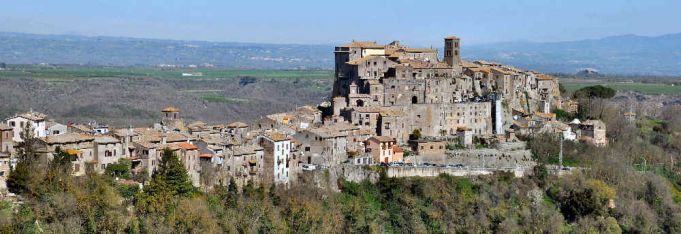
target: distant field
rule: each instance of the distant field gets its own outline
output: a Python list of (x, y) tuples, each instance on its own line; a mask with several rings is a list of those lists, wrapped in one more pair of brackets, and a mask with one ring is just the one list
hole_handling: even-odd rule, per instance
[[(322, 79), (330, 79), (334, 72), (327, 70), (246, 70), (224, 69), (188, 69), (164, 70), (153, 68), (133, 68), (111, 67), (65, 67), (51, 68), (29, 67), (23, 67), (10, 70), (0, 71), (0, 79), (17, 78), (29, 78), (60, 81), (61, 80), (124, 77), (138, 77), (142, 78), (147, 77), (154, 78), (177, 79), (216, 79), (242, 77), (271, 78)], [(183, 73), (201, 73), (201, 76), (183, 76)]]
[(581, 88), (589, 86), (597, 85), (601, 85), (609, 87), (614, 89), (618, 91), (630, 91), (639, 92), (645, 94), (658, 95), (662, 94), (669, 95), (681, 95), (681, 86), (677, 85), (675, 86), (670, 84), (656, 83), (634, 83), (612, 82), (606, 82), (586, 80), (578, 80), (564, 79), (560, 81), (568, 92), (572, 92)]

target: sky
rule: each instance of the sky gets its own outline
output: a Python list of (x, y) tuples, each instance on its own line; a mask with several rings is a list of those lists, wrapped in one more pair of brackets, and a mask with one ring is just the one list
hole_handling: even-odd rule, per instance
[(592, 39), (616, 35), (633, 34), (650, 36), (681, 32), (681, 0), (504, 0), (492, 1), (424, 0), (420, 1), (398, 0), (387, 1), (355, 0), (334, 1), (320, 0), (248, 0), (242, 1), (218, 0), (0, 0), (0, 31), (48, 34), (67, 34), (93, 36), (116, 36), (146, 38), (241, 42), (315, 44), (334, 44), (352, 40), (369, 40), (383, 42), (395, 40), (423, 46), (439, 45), (443, 37), (450, 35), (458, 35), (463, 43), (478, 44), (513, 41), (537, 41), (541, 42)]

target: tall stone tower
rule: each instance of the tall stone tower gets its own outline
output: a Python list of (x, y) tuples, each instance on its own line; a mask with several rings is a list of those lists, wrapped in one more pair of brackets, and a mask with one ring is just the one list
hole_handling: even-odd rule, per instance
[(454, 36), (449, 36), (451, 37), (446, 37), (444, 40), (444, 59), (447, 64), (453, 67), (460, 67), (461, 65), (460, 50), (460, 40), (459, 38)]

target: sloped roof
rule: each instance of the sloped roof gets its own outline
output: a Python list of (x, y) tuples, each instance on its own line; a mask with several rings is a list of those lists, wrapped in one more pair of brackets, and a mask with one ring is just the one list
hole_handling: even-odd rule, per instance
[(24, 118), (30, 120), (35, 121), (46, 120), (44, 119), (48, 116), (44, 114), (37, 112), (29, 111), (29, 112), (18, 114), (6, 119), (10, 119), (18, 117)]
[(194, 145), (190, 143), (186, 142), (180, 142), (182, 143), (178, 143), (177, 146), (182, 149), (187, 150), (196, 150), (199, 148)]
[(0, 130), (13, 130), (11, 129), (13, 128), (8, 125), (4, 123), (0, 123)]
[(230, 128), (247, 128), (248, 126), (248, 124), (241, 122), (234, 122), (229, 124), (225, 127)]
[(164, 112), (177, 112), (181, 111), (177, 108), (172, 106), (169, 106), (165, 108), (161, 111)]
[(119, 140), (115, 138), (110, 136), (103, 135), (101, 136), (96, 136), (94, 139), (95, 142), (100, 143), (108, 144), (113, 143), (117, 143), (121, 142)]
[(381, 57), (379, 56), (381, 55), (369, 55), (358, 59), (356, 59), (345, 63), (352, 65), (358, 65), (370, 60)]
[(544, 74), (538, 74), (537, 76), (537, 80), (544, 81), (550, 81), (556, 79), (552, 77), (552, 76)]
[(93, 135), (78, 133), (64, 133), (66, 134), (56, 135), (51, 135), (47, 136), (41, 139), (48, 144), (61, 144), (74, 143), (88, 141), (93, 141), (94, 139)]
[(408, 65), (414, 68), (420, 69), (431, 68), (436, 69), (440, 69), (451, 68), (448, 64), (435, 61), (426, 61), (414, 59), (400, 59), (399, 62), (403, 65)]
[(411, 53), (433, 53), (437, 52), (437, 49), (431, 48), (404, 48), (405, 51)]
[(371, 140), (373, 139), (380, 142), (389, 142), (396, 141), (392, 138), (387, 136), (374, 136), (368, 139)]
[(349, 43), (340, 46), (340, 47), (359, 48), (370, 48), (377, 49), (384, 48), (384, 46), (376, 43), (375, 41), (351, 41), (353, 42)]

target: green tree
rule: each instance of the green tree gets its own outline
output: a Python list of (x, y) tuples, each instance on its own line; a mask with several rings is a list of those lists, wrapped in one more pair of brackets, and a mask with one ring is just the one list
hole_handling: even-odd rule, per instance
[(67, 191), (72, 188), (74, 182), (71, 174), (72, 172), (72, 162), (73, 156), (63, 151), (57, 146), (52, 160), (48, 162), (48, 169), (44, 177), (41, 181), (42, 186), (39, 186), (38, 190), (41, 190), (41, 194), (45, 194), (55, 192), (63, 192)]
[(26, 193), (35, 194), (35, 184), (39, 182), (40, 174), (37, 174), (43, 170), (38, 170), (39, 162), (39, 156), (35, 151), (34, 146), (37, 140), (33, 135), (33, 128), (27, 123), (20, 134), (22, 141), (18, 142), (17, 153), (18, 160), (16, 166), (10, 172), (7, 181), (7, 185), (10, 192), (26, 194)]
[(421, 138), (422, 137), (421, 132), (419, 129), (414, 129), (410, 135), (409, 134), (409, 139), (412, 140), (417, 140)]
[(561, 109), (556, 109), (553, 111), (556, 115), (556, 118), (559, 120), (565, 121), (569, 121), (573, 119), (574, 119), (575, 116)]
[(184, 166), (175, 153), (167, 148), (163, 150), (162, 157), (158, 170), (154, 173), (146, 191), (150, 194), (154, 194), (167, 192), (173, 195), (188, 197), (196, 190), (191, 183), (189, 176)]
[(591, 117), (602, 118), (605, 104), (603, 100), (611, 98), (616, 94), (616, 90), (600, 85), (590, 86), (582, 88), (576, 91), (573, 95), (574, 98), (579, 100), (578, 112), (577, 117), (581, 119), (585, 119)]
[(115, 177), (126, 179), (128, 179), (132, 177), (131, 170), (131, 163), (129, 159), (121, 159), (116, 163), (109, 164), (106, 168), (105, 173), (106, 174)]
[(281, 200), (279, 196), (278, 196), (276, 191), (276, 187), (275, 183), (272, 183), (268, 191), (268, 194), (271, 200), (273, 205), (275, 206), (279, 205)]
[(542, 188), (547, 184), (548, 176), (548, 171), (545, 165), (543, 164), (539, 164), (534, 167), (533, 168), (533, 173), (532, 178), (538, 186)]
[(601, 98), (606, 99), (611, 98), (617, 93), (614, 89), (600, 85), (595, 85), (597, 86), (590, 86), (582, 88), (576, 91), (573, 95), (576, 98)]
[(563, 94), (567, 92), (563, 84), (561, 83), (559, 83), (559, 91), (562, 95)]

